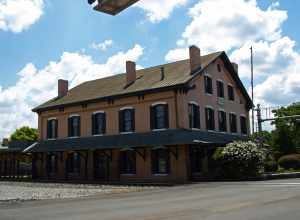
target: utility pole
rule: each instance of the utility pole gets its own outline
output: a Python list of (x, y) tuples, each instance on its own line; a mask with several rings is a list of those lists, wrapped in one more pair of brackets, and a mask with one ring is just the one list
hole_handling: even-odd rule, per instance
[(251, 95), (253, 105), (252, 108), (252, 134), (254, 134), (255, 130), (254, 125), (255, 127), (254, 118), (254, 113), (255, 109), (253, 108), (255, 108), (254, 101), (254, 81), (253, 66), (253, 50), (252, 45), (250, 49), (251, 53), (251, 87), (252, 97)]

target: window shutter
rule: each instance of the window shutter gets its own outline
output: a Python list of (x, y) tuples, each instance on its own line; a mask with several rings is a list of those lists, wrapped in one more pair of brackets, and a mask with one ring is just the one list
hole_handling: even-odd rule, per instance
[(96, 123), (95, 118), (96, 120), (96, 115), (94, 114), (93, 113), (91, 118), (92, 124), (92, 135), (95, 135), (96, 133)]
[(195, 106), (195, 115), (196, 125), (195, 123), (196, 126), (195, 127), (200, 129), (200, 110), (199, 106)]
[(155, 129), (156, 125), (155, 127), (155, 107), (154, 106), (150, 106), (150, 126), (151, 130)]
[(102, 124), (103, 122), (102, 129), (103, 127), (102, 134), (104, 134), (106, 133), (106, 115), (107, 114), (103, 113)]
[(51, 138), (51, 129), (50, 124), (51, 126), (51, 122), (49, 119), (47, 122), (47, 137), (48, 139)]
[(169, 128), (169, 113), (168, 106), (166, 103), (164, 110), (165, 108), (165, 128)]
[(151, 164), (152, 174), (155, 174), (157, 171), (157, 158), (158, 160), (157, 155), (157, 151), (155, 150), (151, 150)]
[(82, 135), (81, 134), (81, 126), (80, 119), (82, 118), (78, 117), (78, 128), (76, 129), (78, 129), (77, 133), (78, 131), (78, 136)]
[(58, 136), (58, 120), (55, 120), (55, 138), (59, 137)]
[(119, 111), (119, 132), (123, 132), (123, 111)]
[(72, 118), (68, 118), (68, 136), (71, 137), (73, 132), (72, 131)]
[(132, 123), (131, 126), (133, 133), (135, 130), (135, 109), (132, 109), (131, 112), (131, 119)]

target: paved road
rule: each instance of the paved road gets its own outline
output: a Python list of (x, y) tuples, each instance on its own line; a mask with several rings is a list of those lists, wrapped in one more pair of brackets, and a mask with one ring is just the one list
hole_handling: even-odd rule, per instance
[(260, 182), (226, 183), (203, 183), (181, 186), (160, 189), (152, 191), (114, 195), (110, 195), (98, 197), (74, 200), (54, 201), (30, 202), (0, 206), (0, 219), (20, 219), (37, 220), (41, 219), (66, 220), (144, 220), (167, 220), (182, 219), (187, 220), (192, 219), (217, 220), (215, 219), (230, 220), (300, 220), (300, 179), (290, 179), (288, 180), (283, 180)]

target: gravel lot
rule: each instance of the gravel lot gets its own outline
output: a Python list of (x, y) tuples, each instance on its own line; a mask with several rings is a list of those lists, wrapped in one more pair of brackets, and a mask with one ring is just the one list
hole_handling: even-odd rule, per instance
[(53, 199), (57, 199), (74, 198), (92, 196), (102, 194), (119, 193), (134, 192), (153, 189), (157, 187), (126, 186), (120, 186), (98, 185), (69, 184), (38, 183), (20, 182), (0, 182), (0, 203), (14, 202), (19, 201), (38, 200)]

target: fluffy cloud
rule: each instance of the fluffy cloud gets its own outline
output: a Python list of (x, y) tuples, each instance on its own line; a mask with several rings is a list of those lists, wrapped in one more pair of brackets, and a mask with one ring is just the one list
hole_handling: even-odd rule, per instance
[(229, 1), (225, 0), (202, 0), (189, 10), (189, 14), (192, 19), (191, 23), (187, 26), (182, 34), (182, 38), (177, 43), (178, 48), (169, 52), (165, 58), (169, 60), (172, 58), (178, 59), (182, 55), (186, 55), (183, 48), (193, 44), (198, 45), (202, 49), (204, 53), (220, 50), (229, 50), (240, 47), (247, 41), (254, 41), (262, 39), (269, 41), (275, 40), (281, 37), (281, 25), (287, 18), (287, 12), (277, 9), (275, 5), (271, 5), (267, 10), (263, 10), (258, 7), (256, 0), (252, 0), (248, 1), (244, 0), (233, 0)]
[(94, 41), (91, 45), (91, 48), (102, 51), (106, 51), (107, 49), (113, 45), (113, 40), (109, 39), (107, 40), (106, 40), (100, 43), (95, 43)]
[(0, 0), (0, 30), (11, 31), (17, 33), (21, 32), (26, 29), (27, 29), (39, 19), (43, 13), (44, 4), (43, 0)]
[(91, 57), (85, 54), (64, 52), (58, 62), (52, 61), (42, 69), (38, 69), (31, 63), (27, 64), (18, 74), (19, 78), (15, 85), (4, 89), (0, 87), (0, 137), (8, 136), (13, 130), (20, 126), (27, 125), (37, 127), (36, 115), (30, 111), (32, 108), (56, 96), (58, 79), (68, 79), (70, 83), (70, 87), (73, 87), (85, 81), (100, 78), (125, 71), (125, 60), (130, 60), (137, 61), (143, 53), (143, 48), (139, 45), (135, 45), (133, 48), (125, 52), (120, 52), (107, 59), (107, 61), (103, 64), (95, 63)]
[(149, 20), (154, 23), (159, 22), (162, 20), (169, 18), (170, 15), (175, 8), (186, 4), (187, 0), (142, 0), (135, 4), (135, 6), (140, 8), (146, 11), (146, 15)]
[(300, 54), (295, 48), (295, 41), (286, 36), (282, 32), (282, 23), (288, 19), (287, 12), (279, 9), (279, 3), (274, 3), (264, 10), (259, 7), (256, 0), (233, 0), (229, 1), (225, 0), (201, 0), (189, 10), (189, 14), (192, 19), (183, 32), (181, 37), (177, 42), (177, 47), (166, 54), (165, 59), (171, 61), (188, 58), (188, 46), (194, 44), (199, 46), (204, 54), (212, 51), (227, 50), (231, 60), (239, 64), (239, 72), (240, 76), (245, 82), (249, 81), (250, 73), (250, 47), (252, 46), (254, 50), (254, 62), (255, 82), (257, 82), (255, 89), (255, 102), (263, 104), (265, 106), (285, 104), (300, 100)]

